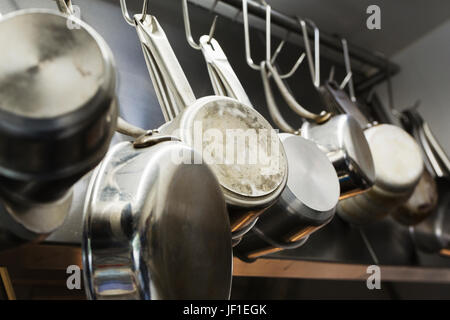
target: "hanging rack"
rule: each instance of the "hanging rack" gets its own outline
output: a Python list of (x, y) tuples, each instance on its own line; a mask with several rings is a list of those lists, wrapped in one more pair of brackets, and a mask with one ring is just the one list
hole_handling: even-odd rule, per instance
[[(400, 71), (400, 67), (390, 61), (384, 56), (378, 53), (374, 53), (370, 51), (347, 42), (351, 60), (354, 62), (356, 61), (360, 64), (353, 63), (353, 71), (358, 74), (367, 75), (367, 67), (374, 69), (370, 74), (363, 79), (355, 83), (355, 92), (360, 93), (368, 91), (374, 86), (386, 80), (388, 75), (392, 76), (396, 74)], [(272, 8), (271, 15), (272, 24), (297, 35), (303, 37), (296, 18), (284, 14)], [(323, 55), (327, 57), (326, 51), (330, 50), (334, 54), (342, 55), (342, 45), (341, 38), (321, 31), (321, 45), (328, 50), (323, 50)], [(266, 19), (266, 11), (264, 5), (255, 0), (248, 0), (248, 12), (249, 14), (262, 19)], [(242, 0), (217, 0), (214, 7), (215, 9), (219, 3), (235, 8), (239, 14), (242, 8)], [(310, 27), (308, 30), (308, 37), (312, 40), (314, 37), (314, 32)], [(202, 7), (197, 1), (188, 0), (194, 5)], [(210, 12), (212, 8), (207, 8)]]

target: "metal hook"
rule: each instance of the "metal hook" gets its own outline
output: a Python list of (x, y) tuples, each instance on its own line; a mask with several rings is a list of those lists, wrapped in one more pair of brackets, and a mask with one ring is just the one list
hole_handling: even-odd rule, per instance
[[(132, 19), (128, 11), (126, 3), (126, 0), (120, 0), (120, 3), (122, 14), (125, 20), (129, 25), (134, 26), (135, 26), (135, 23), (133, 17)], [(147, 15), (148, 9), (148, 0), (144, 0), (143, 6), (142, 13), (141, 21), (144, 21)]]
[[(284, 45), (286, 40), (281, 41), (274, 53), (273, 58), (271, 51), (271, 6), (267, 4), (267, 2), (263, 0), (259, 1), (265, 6), (266, 10), (266, 61), (270, 64), (274, 63), (276, 59)], [(250, 41), (249, 31), (248, 12), (248, 0), (243, 0), (243, 21), (244, 27), (245, 45), (246, 59), (247, 63), (252, 69), (257, 70), (261, 70), (261, 65), (256, 65), (253, 60), (251, 56)], [(281, 79), (285, 79), (291, 77), (296, 71), (301, 64), (305, 56), (301, 55), (296, 62), (289, 72), (279, 75)]]
[[(303, 61), (306, 54), (302, 53), (294, 65), (289, 72), (280, 75), (281, 80), (282, 79), (286, 79), (292, 76), (297, 70)], [(270, 61), (271, 66), (272, 64), (273, 66), (278, 56), (285, 44), (287, 40), (290, 33), (288, 30), (285, 37), (280, 43), (274, 52)]]
[[(299, 21), (302, 31), (305, 48), (311, 75), (312, 80), (315, 87), (319, 89), (320, 83), (320, 32), (316, 25), (311, 20), (307, 20), (297, 17), (298, 22)], [(314, 31), (314, 61), (313, 59), (310, 46), (307, 29), (306, 22), (307, 22), (313, 27)]]
[[(243, 21), (244, 27), (245, 45), (246, 59), (247, 63), (252, 69), (257, 70), (261, 70), (261, 66), (254, 63), (253, 59), (251, 58), (250, 39), (249, 33), (248, 10), (248, 0), (242, 0), (243, 10)], [(270, 61), (271, 53), (271, 45), (270, 41), (271, 29), (271, 7), (265, 3), (266, 13), (266, 61)]]
[(334, 81), (335, 67), (333, 64), (332, 67), (330, 69), (329, 78), (327, 79), (331, 82)]
[[(305, 57), (305, 53), (302, 53), (297, 60), (291, 70), (284, 74), (280, 74), (279, 77), (282, 79), (286, 79), (290, 77), (296, 72), (303, 61)], [(286, 41), (282, 40), (276, 50), (274, 55), (269, 63), (273, 66), (276, 59), (279, 53), (283, 47)]]
[[(183, 17), (185, 29), (186, 38), (188, 42), (191, 47), (197, 50), (201, 50), (201, 48), (200, 44), (196, 43), (193, 38), (192, 35), (191, 31), (189, 13), (187, 0), (183, 0), (182, 3), (183, 13)], [(210, 28), (209, 34), (209, 38), (208, 43), (210, 42), (213, 37), (215, 30), (218, 16), (216, 14)], [(213, 6), (213, 8), (217, 5), (217, 1)]]
[(356, 103), (356, 100), (353, 81), (351, 68), (349, 55), (348, 46), (346, 39), (341, 39), (343, 49), (345, 66), (347, 74), (346, 79), (345, 77), (343, 81), (341, 84), (341, 89), (345, 88), (346, 83), (345, 82), (348, 76), (348, 78), (349, 92), (351, 100)]

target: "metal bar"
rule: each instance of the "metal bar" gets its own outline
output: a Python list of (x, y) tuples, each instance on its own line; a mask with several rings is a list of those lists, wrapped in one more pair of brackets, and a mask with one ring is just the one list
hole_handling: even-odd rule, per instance
[[(400, 71), (400, 67), (396, 64), (391, 62), (383, 56), (375, 54), (366, 49), (357, 46), (350, 43), (348, 43), (349, 50), (351, 59), (356, 60), (363, 64), (376, 68), (378, 71), (363, 81), (357, 84), (356, 89), (359, 93), (367, 90), (386, 79), (388, 74), (387, 70), (389, 70), (391, 77)], [(271, 17), (273, 24), (286, 30), (297, 34), (302, 38), (302, 34), (298, 24), (295, 18), (286, 15), (272, 8)], [(321, 31), (321, 45), (330, 49), (336, 52), (342, 53), (342, 46), (340, 38)], [(249, 13), (262, 19), (265, 19), (266, 11), (264, 5), (254, 1), (248, 0), (248, 11)], [(242, 0), (220, 0), (218, 1), (233, 7), (238, 10), (242, 10)], [(314, 35), (314, 31), (310, 29), (308, 31), (308, 38), (313, 39)]]

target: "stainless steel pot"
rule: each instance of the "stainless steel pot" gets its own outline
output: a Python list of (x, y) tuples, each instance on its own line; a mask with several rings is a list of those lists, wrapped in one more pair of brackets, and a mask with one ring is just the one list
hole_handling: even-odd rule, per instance
[[(290, 108), (299, 115), (306, 120), (299, 130), (294, 130), (288, 125), (284, 125), (285, 121), (280, 119), (281, 114), (272, 112), (271, 114), (274, 119), (282, 125), (285, 131), (298, 134), (317, 143), (327, 155), (335, 168), (340, 181), (341, 199), (343, 199), (354, 196), (367, 190), (372, 186), (375, 180), (375, 173), (372, 155), (362, 129), (351, 115), (334, 115), (323, 112), (319, 115), (312, 114), (304, 109), (295, 99), (287, 88), (277, 70), (270, 62), (267, 66), (281, 94)], [(311, 75), (314, 85), (320, 90), (320, 75), (319, 32), (318, 28), (314, 26), (315, 34), (315, 64), (313, 61), (306, 29), (306, 22), (302, 20), (299, 21), (303, 31), (306, 53), (311, 71)]]
[(68, 16), (52, 10), (42, 9), (26, 9), (3, 15), (0, 20), (0, 41), (5, 44), (0, 52), (0, 192), (3, 207), (1, 211), (3, 227), (16, 236), (25, 240), (37, 239), (48, 234), (60, 226), (69, 210), (71, 202), (71, 187), (85, 174), (96, 166), (106, 153), (116, 125), (117, 111), (114, 92), (115, 88), (114, 62), (111, 51), (99, 34), (81, 20), (71, 16), (75, 29), (68, 28)]
[(340, 201), (338, 208), (338, 214), (344, 219), (355, 224), (366, 224), (381, 219), (397, 209), (408, 200), (419, 182), (423, 171), (423, 162), (419, 147), (413, 138), (401, 128), (388, 124), (382, 124), (371, 126), (357, 106), (345, 92), (329, 82), (325, 89), (329, 92), (325, 96), (329, 106), (336, 112), (347, 112), (353, 115), (362, 127), (366, 128), (364, 132), (374, 160), (376, 177), (375, 185), (367, 192), (356, 197)]
[[(226, 97), (212, 96), (196, 99), (163, 30), (155, 17), (145, 13), (135, 15), (133, 19), (129, 17), (123, 0), (121, 2), (125, 18), (130, 24), (135, 26), (142, 45), (148, 68), (164, 114), (169, 123), (160, 129), (162, 133), (175, 136), (192, 147), (206, 158), (221, 184), (229, 212), (232, 231), (235, 232), (249, 225), (279, 197), (286, 184), (287, 176), (287, 165), (286, 156), (278, 137), (270, 125), (258, 112), (234, 99)], [(258, 136), (257, 143), (244, 141), (249, 138), (247, 134)], [(250, 156), (259, 155), (256, 163), (249, 162)], [(233, 150), (237, 148), (235, 153), (228, 153), (230, 145)], [(245, 157), (244, 161), (238, 160), (241, 155)], [(209, 139), (202, 139), (212, 133)], [(236, 137), (243, 143), (235, 142)], [(267, 159), (264, 164), (260, 159)], [(238, 134), (233, 137), (230, 132)]]
[(86, 289), (89, 298), (94, 299), (226, 299), (230, 296), (232, 269), (231, 231), (224, 199), (218, 182), (210, 168), (204, 164), (186, 164), (173, 161), (175, 156), (182, 154), (186, 160), (199, 156), (193, 149), (180, 142), (153, 132), (132, 142), (123, 142), (113, 146), (94, 173), (89, 186), (84, 212), (83, 259)]
[(448, 157), (440, 146), (427, 124), (416, 109), (408, 109), (401, 113), (402, 123), (408, 131), (414, 134), (420, 145), (424, 154), (425, 172), (430, 172), (435, 186), (435, 192), (434, 197), (438, 200), (433, 202), (434, 206), (427, 214), (421, 223), (413, 225), (410, 229), (410, 233), (418, 249), (428, 253), (437, 253), (443, 256), (450, 257), (450, 175), (450, 162)]
[(371, 150), (375, 166), (376, 179), (375, 184), (368, 192), (340, 201), (338, 208), (338, 214), (345, 220), (354, 224), (366, 224), (383, 218), (395, 210), (411, 196), (422, 175), (423, 167), (423, 162), (419, 147), (412, 137), (399, 127), (387, 124), (381, 124), (369, 128), (364, 131)]
[[(372, 154), (376, 174), (375, 184), (368, 192), (340, 201), (337, 211), (339, 216), (351, 223), (359, 225), (373, 222), (383, 218), (397, 209), (408, 200), (413, 193), (422, 175), (423, 169), (423, 161), (419, 146), (409, 134), (401, 128), (388, 124), (371, 124), (360, 110), (355, 95), (349, 97), (345, 91), (333, 81), (328, 81), (321, 89), (324, 99), (330, 111), (338, 113), (346, 113), (352, 115), (363, 129)], [(351, 72), (346, 41), (342, 40), (344, 55), (347, 72), (351, 75)], [(350, 88), (354, 87), (350, 76), (349, 80)], [(409, 217), (404, 217), (405, 222)]]
[[(305, 242), (309, 235), (324, 226), (333, 218), (339, 195), (339, 183), (336, 172), (327, 157), (314, 143), (299, 136), (288, 133), (283, 133), (278, 135), (286, 152), (289, 170), (286, 187), (277, 201), (261, 215), (251, 230), (256, 232), (250, 232), (244, 236), (235, 249), (240, 257), (255, 258), (266, 254), (284, 249), (297, 247)], [(213, 88), (217, 95), (228, 95), (233, 97), (253, 108), (245, 91), (218, 42), (209, 36), (201, 36), (199, 46), (205, 59)], [(262, 63), (261, 69), (263, 80), (267, 79), (265, 63)], [(264, 81), (265, 88), (268, 83)]]

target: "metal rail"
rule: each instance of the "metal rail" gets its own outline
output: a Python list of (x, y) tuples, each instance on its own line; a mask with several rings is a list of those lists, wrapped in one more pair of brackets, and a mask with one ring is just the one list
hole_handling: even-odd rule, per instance
[[(387, 79), (390, 72), (391, 77), (400, 71), (400, 67), (390, 61), (385, 57), (378, 53), (374, 53), (368, 50), (352, 44), (348, 43), (350, 57), (353, 61), (357, 61), (365, 67), (364, 70), (353, 63), (353, 68), (355, 72), (366, 75), (365, 79), (356, 83), (355, 88), (358, 93), (364, 92)], [(295, 18), (284, 14), (272, 8), (271, 17), (273, 24), (288, 31), (296, 34), (302, 38), (302, 34), (297, 21)], [(341, 40), (338, 36), (331, 35), (321, 31), (321, 46), (322, 46), (340, 55), (342, 54), (342, 45)], [(248, 2), (248, 13), (265, 20), (266, 11), (264, 6), (258, 2), (250, 0)], [(242, 0), (219, 0), (216, 2), (225, 4), (238, 10), (242, 10)], [(367, 76), (367, 66), (374, 68), (378, 71), (372, 72), (370, 76)], [(308, 36), (311, 40), (314, 37), (313, 30), (308, 29)], [(199, 5), (195, 1), (189, 0), (193, 5)]]

